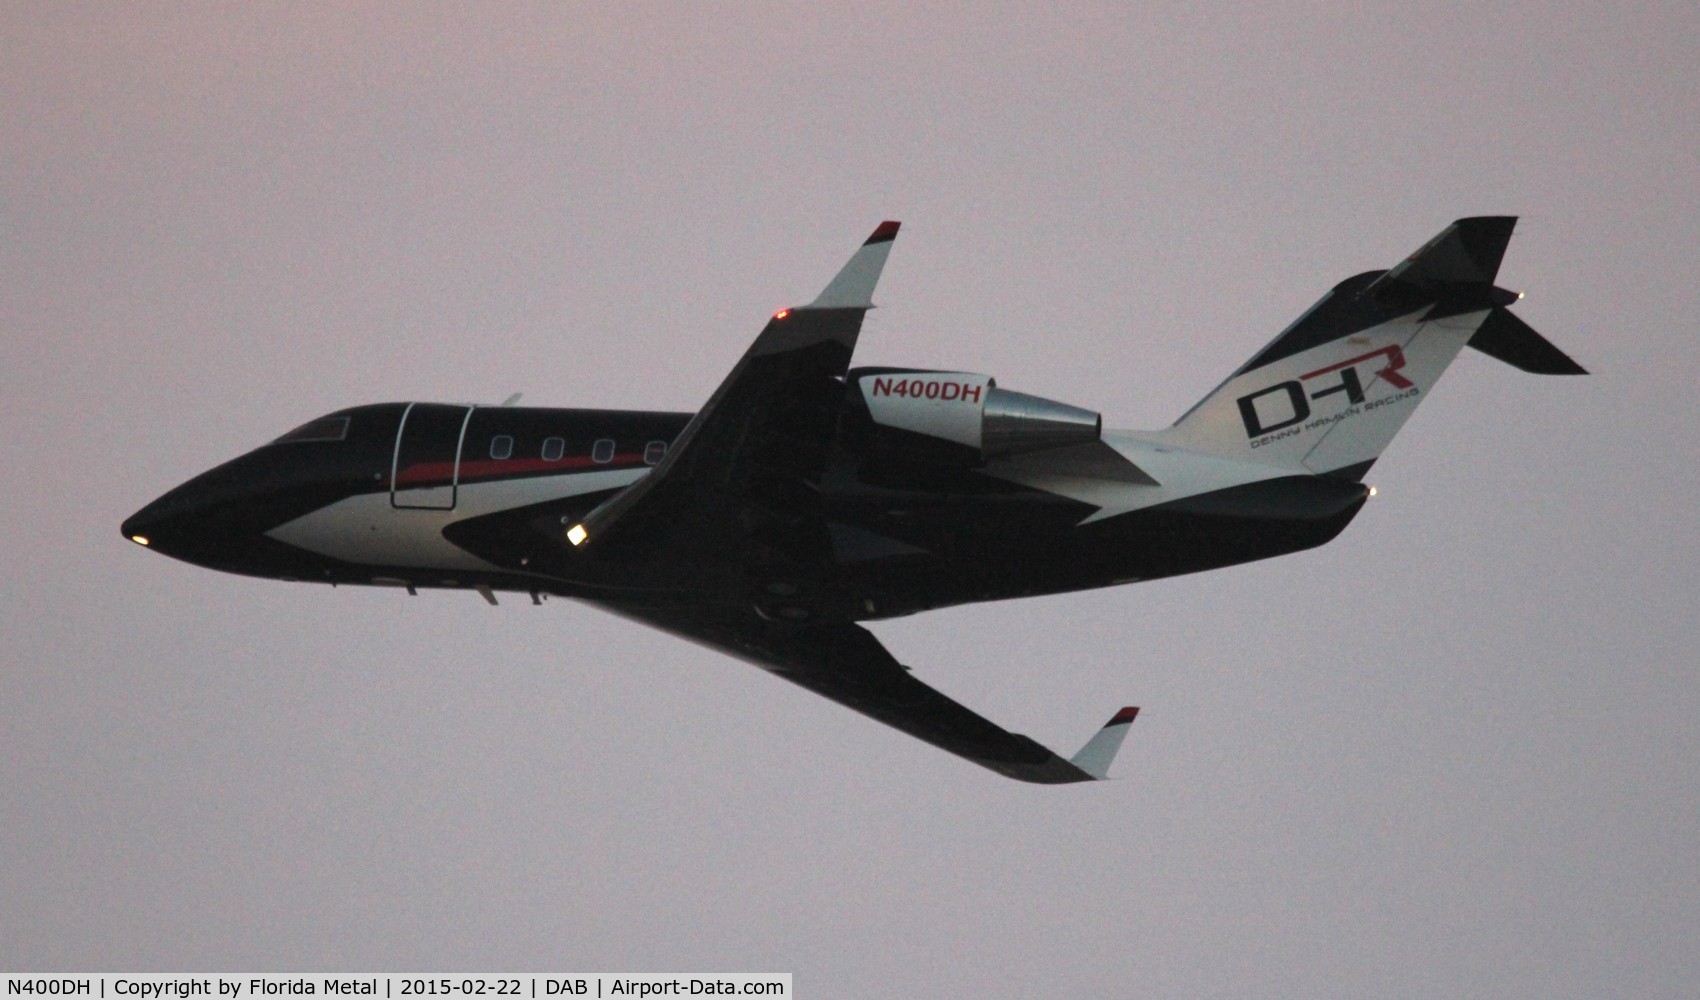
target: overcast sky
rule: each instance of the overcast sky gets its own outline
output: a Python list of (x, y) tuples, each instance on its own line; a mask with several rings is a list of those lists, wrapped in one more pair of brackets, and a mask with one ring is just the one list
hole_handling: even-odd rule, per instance
[[(998, 7), (674, 5), (0, 5), (0, 455), (9, 503), (0, 525), (0, 969), (792, 971), (799, 996), (1693, 996), (1700, 988), (1700, 681), (1696, 667), (1700, 186), (1700, 9), (1690, 0), (1633, 4), (1289, 3)], [(684, 410), (700, 406), (775, 307), (810, 299), (881, 218), (904, 220), (857, 361), (988, 372), (1003, 386), (1101, 410), (1112, 427), (1164, 427), (1342, 277), (1395, 263), (1456, 217), (1521, 215), (1499, 283), (1529, 293), (1517, 312), (1595, 374), (1541, 379), (1466, 351), (1372, 473), (1380, 493), (1340, 539), (1316, 551), (1178, 580), (921, 615), (872, 628), (921, 678), (999, 722), (1070, 754), (1119, 704), (1144, 706), (1109, 783), (1048, 789), (1002, 779), (739, 663), (579, 605), (257, 581), (193, 568), (122, 541), (120, 520), (180, 481), (329, 409), (402, 398)]]

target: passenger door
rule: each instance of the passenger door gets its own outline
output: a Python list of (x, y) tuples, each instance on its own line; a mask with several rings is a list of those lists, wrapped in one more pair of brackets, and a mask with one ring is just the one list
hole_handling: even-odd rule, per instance
[(461, 446), (473, 406), (429, 403), (412, 403), (403, 414), (394, 452), (391, 480), (393, 506), (399, 508), (450, 510), (455, 507)]

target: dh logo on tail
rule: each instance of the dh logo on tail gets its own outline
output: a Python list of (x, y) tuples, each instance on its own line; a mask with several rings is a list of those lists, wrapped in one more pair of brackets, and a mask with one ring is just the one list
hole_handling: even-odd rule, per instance
[[(1296, 425), (1308, 419), (1311, 413), (1310, 401), (1341, 393), (1345, 394), (1348, 406), (1362, 404), (1366, 399), (1356, 367), (1359, 363), (1382, 357), (1387, 359), (1387, 365), (1373, 374), (1397, 389), (1411, 389), (1415, 383), (1398, 372), (1406, 365), (1403, 353), (1399, 345), (1391, 345), (1303, 375), (1297, 379), (1279, 383), (1236, 399), (1249, 438), (1255, 438)], [(1278, 393), (1285, 394), (1291, 414), (1285, 420), (1271, 414), (1272, 423), (1266, 423), (1256, 401)], [(1336, 372), (1340, 374), (1337, 384), (1307, 394), (1304, 382)]]

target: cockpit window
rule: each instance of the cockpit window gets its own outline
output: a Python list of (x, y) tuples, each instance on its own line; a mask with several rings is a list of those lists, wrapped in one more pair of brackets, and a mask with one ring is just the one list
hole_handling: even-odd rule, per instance
[(346, 440), (350, 422), (349, 416), (330, 416), (316, 419), (308, 422), (275, 439), (274, 443), (329, 442)]

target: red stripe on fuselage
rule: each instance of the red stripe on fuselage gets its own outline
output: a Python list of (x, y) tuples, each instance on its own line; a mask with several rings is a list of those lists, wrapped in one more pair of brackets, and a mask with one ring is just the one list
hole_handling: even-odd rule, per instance
[[(460, 462), (459, 479), (461, 483), (477, 480), (491, 480), (545, 472), (566, 472), (587, 469), (616, 469), (642, 465), (642, 453), (618, 454), (607, 463), (596, 463), (588, 456), (573, 456), (551, 461), (539, 458), (525, 459), (488, 459)], [(419, 487), (450, 484), (455, 479), (455, 462), (425, 462), (412, 465), (396, 474), (396, 487)]]

